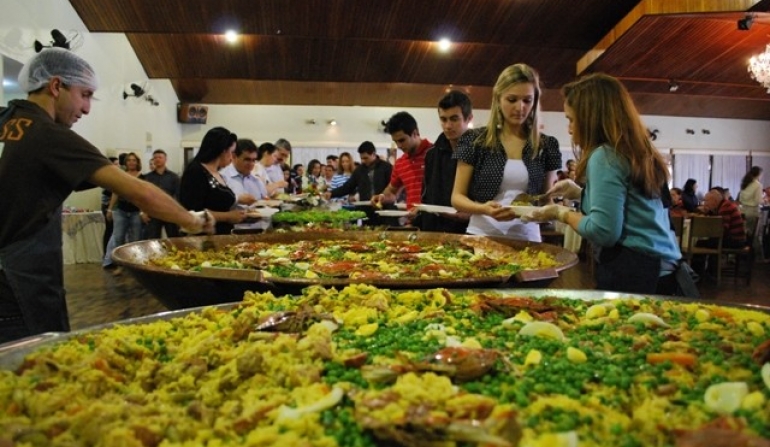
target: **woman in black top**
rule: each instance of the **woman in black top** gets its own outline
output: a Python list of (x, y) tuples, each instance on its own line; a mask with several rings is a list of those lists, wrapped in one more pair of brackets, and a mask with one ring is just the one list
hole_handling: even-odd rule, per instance
[(230, 234), (234, 224), (242, 222), (245, 217), (245, 212), (235, 208), (236, 202), (236, 196), (226, 183), (218, 171), (232, 163), (232, 153), (236, 144), (237, 136), (223, 127), (215, 127), (207, 132), (196, 155), (186, 168), (181, 178), (180, 191), (180, 203), (189, 210), (194, 211), (209, 210), (216, 220), (216, 234)]
[(697, 181), (691, 178), (686, 181), (684, 186), (681, 198), (683, 206), (687, 212), (693, 212), (697, 211), (699, 201), (696, 196), (697, 185)]

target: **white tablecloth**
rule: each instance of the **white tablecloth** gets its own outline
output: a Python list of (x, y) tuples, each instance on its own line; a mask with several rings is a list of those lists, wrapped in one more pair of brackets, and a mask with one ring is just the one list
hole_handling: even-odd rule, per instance
[(102, 241), (105, 228), (104, 218), (101, 212), (79, 212), (75, 213), (63, 213), (62, 218), (62, 226), (63, 260), (64, 264), (87, 263), (94, 263), (101, 262), (103, 255)]

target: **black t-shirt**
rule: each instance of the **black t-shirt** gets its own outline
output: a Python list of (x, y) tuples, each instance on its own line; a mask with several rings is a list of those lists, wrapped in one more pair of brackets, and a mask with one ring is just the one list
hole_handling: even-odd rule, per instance
[(0, 208), (3, 216), (0, 220), (0, 247), (4, 247), (15, 241), (28, 238), (41, 230), (72, 191), (94, 188), (87, 180), (99, 169), (111, 163), (97, 148), (66, 126), (54, 122), (50, 115), (37, 105), (26, 100), (14, 100), (8, 104), (15, 109), (4, 120), (4, 124), (0, 129), (0, 140), (4, 145), (0, 159)]
[[(186, 168), (181, 178), (179, 197), (180, 203), (189, 210), (200, 211), (207, 209), (220, 212), (230, 211), (237, 201), (235, 195), (229, 187), (220, 183), (204, 168), (202, 164), (194, 160)], [(233, 224), (222, 222), (216, 222), (216, 234), (229, 234), (233, 228)]]

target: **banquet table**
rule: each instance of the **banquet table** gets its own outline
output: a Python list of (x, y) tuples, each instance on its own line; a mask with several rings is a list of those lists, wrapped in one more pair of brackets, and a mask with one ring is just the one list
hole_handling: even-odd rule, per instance
[(105, 227), (104, 217), (101, 212), (71, 212), (62, 214), (62, 232), (63, 264), (90, 263), (102, 262), (103, 254), (102, 240)]

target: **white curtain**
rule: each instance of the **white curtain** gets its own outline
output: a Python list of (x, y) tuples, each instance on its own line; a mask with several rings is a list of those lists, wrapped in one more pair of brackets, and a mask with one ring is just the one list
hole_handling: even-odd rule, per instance
[(766, 185), (770, 184), (770, 154), (763, 155), (752, 155), (752, 166), (760, 166), (763, 170), (763, 174), (761, 179), (761, 183), (766, 186)]
[(697, 195), (700, 197), (707, 191), (709, 184), (709, 155), (701, 154), (694, 154), (678, 153), (674, 149), (673, 185), (682, 189), (686, 181), (691, 178), (696, 179), (698, 186)]
[(720, 186), (724, 188), (729, 188), (733, 198), (737, 200), (740, 189), (740, 182), (747, 171), (746, 166), (746, 155), (713, 155), (712, 178), (712, 186)]

